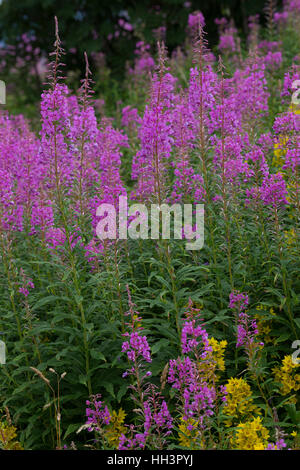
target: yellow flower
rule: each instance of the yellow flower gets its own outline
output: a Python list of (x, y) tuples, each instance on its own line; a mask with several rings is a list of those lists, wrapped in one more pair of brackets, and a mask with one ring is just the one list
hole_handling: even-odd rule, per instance
[(121, 435), (126, 433), (127, 429), (123, 424), (125, 419), (126, 415), (123, 409), (121, 407), (118, 412), (118, 414), (116, 411), (112, 411), (112, 417), (110, 423), (106, 428), (105, 432), (105, 436), (108, 442), (109, 446), (114, 448), (117, 449), (119, 445), (119, 442)]
[(213, 337), (209, 339), (209, 344), (212, 348), (212, 356), (214, 362), (215, 362), (217, 370), (223, 371), (225, 370), (225, 366), (224, 355), (225, 349), (227, 345), (227, 341), (223, 340), (219, 342), (214, 338)]
[[(281, 394), (284, 395), (300, 390), (300, 376), (298, 367), (300, 367), (300, 364), (294, 364), (291, 355), (287, 355), (283, 358), (281, 368), (277, 367), (272, 370), (275, 376), (275, 380), (281, 384)], [(297, 401), (295, 398), (294, 402)]]
[(17, 434), (16, 430), (17, 431), (16, 427), (0, 422), (0, 449), (9, 450), (23, 450), (21, 444), (16, 440)]
[(291, 182), (289, 181), (286, 186), (288, 193), (286, 197), (287, 201), (290, 203), (296, 203), (296, 199), (297, 189), (296, 182)]
[(292, 103), (289, 107), (289, 111), (293, 111), (292, 112), (297, 115), (300, 114), (300, 106)]
[(253, 402), (251, 388), (245, 380), (241, 378), (230, 378), (225, 386), (227, 391), (227, 400), (223, 410), (224, 414), (229, 416), (230, 418), (226, 419), (226, 426), (232, 426), (232, 420), (235, 419), (239, 420), (242, 418), (248, 419), (253, 413), (260, 414), (260, 410)]
[(141, 327), (142, 326), (140, 322), (137, 321), (139, 317), (137, 314), (135, 314), (133, 315), (133, 319), (136, 323), (136, 326), (139, 327)]
[(267, 429), (262, 425), (261, 417), (257, 417), (252, 420), (239, 424), (235, 436), (231, 440), (232, 448), (240, 450), (265, 450), (268, 444), (269, 433)]
[(284, 231), (286, 242), (288, 246), (290, 246), (295, 245), (297, 236), (294, 228), (293, 228), (288, 231)]
[(200, 432), (198, 428), (198, 424), (196, 420), (190, 418), (186, 421), (182, 416), (180, 419), (181, 423), (178, 427), (180, 432), (179, 433), (179, 444), (184, 447), (194, 450), (199, 449), (199, 444), (201, 445), (201, 439), (199, 443)]
[(227, 345), (227, 341), (225, 340), (218, 341), (214, 338), (212, 336), (209, 340), (209, 344), (213, 350), (208, 352), (206, 358), (198, 364), (198, 369), (200, 373), (202, 378), (203, 378), (208, 382), (213, 383), (218, 380), (218, 376), (216, 375), (217, 371), (221, 372), (225, 370), (225, 364), (224, 357), (225, 349)]
[(278, 142), (274, 144), (274, 152), (273, 165), (278, 168), (281, 168), (284, 163), (285, 159), (284, 158), (286, 154), (287, 150), (288, 137), (284, 136), (279, 136)]
[[(284, 135), (280, 135), (278, 139), (278, 142), (274, 144), (274, 150), (273, 165), (278, 168), (281, 169), (281, 168), (285, 161), (285, 156), (287, 152), (288, 148), (288, 143), (289, 139), (288, 136)], [(289, 107), (289, 111), (294, 113), (295, 114), (300, 114), (300, 107), (293, 104), (292, 103)]]
[[(255, 317), (259, 334), (259, 336), (261, 339), (265, 344), (273, 342), (274, 339), (270, 333), (271, 333), (272, 329), (272, 321), (266, 318), (265, 319), (265, 314), (267, 314), (268, 312), (267, 307), (261, 304), (256, 307), (256, 309), (259, 313), (255, 315)], [(273, 315), (275, 316), (274, 308), (270, 308), (269, 313)]]
[(296, 232), (294, 228), (292, 228), (292, 229), (284, 231), (285, 242), (286, 244), (287, 250), (291, 253), (299, 254), (297, 252), (297, 236)]

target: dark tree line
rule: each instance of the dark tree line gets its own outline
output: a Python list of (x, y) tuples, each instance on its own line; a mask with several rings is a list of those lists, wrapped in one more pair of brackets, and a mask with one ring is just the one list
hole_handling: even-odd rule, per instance
[[(3, 0), (0, 6), (0, 23), (1, 39), (6, 43), (15, 44), (24, 32), (32, 33), (36, 36), (35, 45), (47, 54), (52, 48), (54, 37), (54, 15), (58, 17), (63, 44), (66, 49), (74, 48), (76, 52), (66, 59), (68, 67), (81, 68), (83, 52), (102, 51), (107, 55), (110, 66), (117, 75), (124, 67), (125, 61), (132, 58), (135, 44), (142, 34), (149, 43), (154, 41), (152, 30), (161, 26), (167, 26), (167, 36), (166, 40), (168, 48), (172, 49), (183, 42), (188, 14), (195, 10), (201, 10), (206, 19), (208, 38), (211, 45), (217, 43), (217, 28), (213, 19), (226, 15), (233, 17), (237, 27), (244, 32), (247, 27), (247, 16), (257, 13), (263, 14), (263, 8), (267, 0), (190, 0), (188, 7), (184, 6), (187, 2), (183, 0), (46, 0)], [(121, 19), (135, 25), (134, 31), (127, 31), (117, 23)], [(109, 40), (109, 35), (113, 35), (119, 30), (119, 36)]]

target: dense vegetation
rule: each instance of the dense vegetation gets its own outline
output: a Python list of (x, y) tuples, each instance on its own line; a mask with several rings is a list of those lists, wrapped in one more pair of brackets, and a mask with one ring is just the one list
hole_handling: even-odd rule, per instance
[[(99, 68), (92, 78), (86, 53), (85, 69), (77, 94), (65, 82), (64, 53), (56, 20), (54, 49), (49, 66), (48, 83), (41, 97), (39, 123), (4, 111), (0, 113), (0, 238), (1, 248), (0, 285), (0, 328), (6, 347), (6, 364), (0, 366), (0, 448), (9, 449), (97, 448), (102, 449), (300, 449), (299, 364), (292, 356), (300, 336), (299, 213), (300, 208), (299, 153), (300, 114), (296, 88), (300, 81), (299, 52), (300, 1), (288, 0), (280, 12), (273, 9), (273, 1), (267, 2), (267, 26), (261, 29), (257, 15), (250, 18), (247, 41), (241, 40), (232, 20), (218, 19), (219, 37), (218, 50), (212, 53), (206, 39), (204, 17), (200, 11), (189, 14), (184, 44), (169, 56), (161, 40), (154, 57), (146, 41), (137, 42), (134, 62), (127, 68), (125, 82), (117, 102), (111, 99), (110, 80), (103, 56), (98, 53)], [(99, 219), (95, 211), (102, 203), (111, 204), (118, 210), (119, 195), (127, 195), (131, 203), (155, 204), (170, 203), (205, 204), (205, 246), (200, 250), (186, 250), (185, 240), (117, 239), (100, 240), (95, 232)], [(31, 39), (25, 35), (21, 46), (32, 53)]]
[[(127, 61), (133, 61), (137, 42), (144, 41), (151, 47), (151, 53), (155, 53), (157, 40), (164, 40), (171, 53), (183, 44), (185, 40), (188, 15), (199, 8), (206, 18), (206, 31), (211, 47), (215, 47), (218, 41), (218, 25), (214, 22), (215, 18), (224, 16), (231, 17), (243, 40), (249, 32), (247, 17), (263, 11), (264, 0), (212, 0), (206, 1), (192, 0), (188, 1), (178, 0), (143, 1), (121, 0), (78, 0), (70, 2), (62, 2), (58, 0), (24, 0), (17, 2), (10, 0), (1, 0), (0, 5), (0, 29), (1, 33), (0, 52), (0, 74), (5, 77), (9, 91), (8, 109), (15, 114), (20, 112), (33, 120), (38, 112), (39, 99), (44, 85), (44, 76), (46, 61), (53, 44), (53, 19), (55, 15), (59, 18), (60, 28), (63, 32), (63, 45), (67, 53), (64, 58), (68, 86), (75, 90), (84, 66), (84, 51), (88, 53), (91, 67), (94, 77), (98, 70), (101, 74), (101, 79), (97, 81), (99, 92), (104, 95), (109, 113), (113, 110), (117, 101), (123, 98), (124, 87), (122, 86)], [(261, 24), (265, 24), (265, 15), (261, 14), (259, 20)]]

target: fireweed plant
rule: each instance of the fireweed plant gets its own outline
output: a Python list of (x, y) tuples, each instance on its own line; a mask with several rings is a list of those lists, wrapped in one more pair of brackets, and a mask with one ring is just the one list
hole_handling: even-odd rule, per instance
[[(50, 59), (47, 83), (41, 96), (39, 133), (22, 115), (14, 116), (0, 109), (0, 330), (6, 346), (6, 364), (0, 364), (0, 449), (219, 449), (276, 450), (300, 448), (300, 366), (292, 344), (300, 338), (299, 216), (300, 202), (299, 160), (300, 110), (295, 85), (300, 79), (300, 0), (285, 0), (282, 12), (276, 10), (274, 1), (267, 1), (267, 28), (260, 28), (258, 16), (249, 18), (249, 37), (242, 41), (231, 19), (216, 19), (220, 35), (219, 47), (211, 52), (205, 34), (205, 17), (198, 11), (189, 16), (185, 44), (170, 57), (162, 40), (163, 28), (155, 32), (160, 39), (155, 53), (142, 39), (137, 45), (135, 63), (128, 66), (122, 102), (117, 102), (113, 113), (107, 114), (103, 97), (97, 96), (98, 82), (106, 74), (104, 57), (92, 56), (100, 65), (93, 84), (88, 58), (85, 53), (86, 68), (77, 93), (71, 91), (64, 78), (64, 52), (55, 20), (55, 44)], [(127, 196), (131, 204), (205, 204), (205, 246), (200, 250), (186, 251), (185, 240), (115, 239), (100, 240), (96, 234), (98, 207), (104, 203), (113, 204), (118, 213), (119, 196)]]

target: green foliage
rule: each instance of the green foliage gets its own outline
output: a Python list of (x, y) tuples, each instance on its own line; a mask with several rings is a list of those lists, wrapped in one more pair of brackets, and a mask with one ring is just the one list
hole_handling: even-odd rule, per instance
[[(91, 393), (101, 393), (110, 409), (124, 408), (129, 415), (133, 408), (128, 386), (122, 375), (128, 366), (125, 355), (120, 354), (128, 307), (127, 284), (143, 320), (144, 333), (149, 337), (153, 361), (150, 367), (154, 383), (160, 385), (161, 376), (170, 358), (177, 358), (180, 350), (180, 331), (189, 300), (199, 309), (210, 337), (227, 340), (225, 380), (244, 372), (247, 367), (245, 356), (236, 353), (236, 326), (233, 320), (233, 312), (228, 308), (229, 295), (233, 288), (250, 293), (250, 315), (260, 315), (263, 325), (272, 322), (271, 341), (265, 345), (263, 356), (256, 373), (263, 384), (263, 390), (279, 413), (281, 425), (291, 431), (293, 426), (299, 426), (299, 410), (279, 393), (279, 387), (272, 378), (272, 368), (285, 355), (291, 353), (291, 338), (300, 337), (300, 285), (298, 240), (290, 242), (284, 232), (293, 229), (296, 216), (294, 206), (279, 214), (281, 233), (276, 232), (273, 219), (267, 207), (260, 215), (250, 208), (241, 212), (244, 202), (238, 203), (234, 198), (235, 187), (229, 186), (233, 202), (228, 209), (227, 218), (232, 246), (228, 255), (228, 234), (224, 212), (218, 201), (209, 200), (206, 205), (205, 246), (201, 251), (187, 252), (183, 241), (118, 241), (107, 249), (93, 271), (79, 243), (72, 250), (65, 244), (59, 253), (52, 252), (38, 236), (15, 232), (11, 245), (1, 232), (0, 299), (0, 329), (7, 347), (7, 364), (0, 367), (0, 406), (8, 407), (20, 432), (20, 443), (27, 449), (54, 449), (57, 445), (57, 406), (59, 397), (61, 420), (59, 439), (66, 445), (72, 440), (82, 449), (88, 438), (85, 433), (75, 434), (85, 420), (85, 403)], [(100, 33), (99, 47), (105, 46), (105, 39), (123, 6), (123, 2), (60, 2), (27, 0), (19, 3), (4, 1), (0, 7), (0, 24), (7, 40), (18, 38), (20, 32), (34, 27), (41, 47), (48, 51), (53, 27), (50, 17), (55, 14), (60, 18), (60, 26), (68, 46), (90, 51), (94, 50), (94, 42), (90, 40), (92, 28)], [(146, 79), (137, 87), (129, 80), (120, 87), (108, 67), (96, 71), (95, 95), (105, 97), (107, 108), (120, 125), (120, 109), (115, 109), (115, 103), (120, 99), (143, 110), (148, 83)], [(170, 0), (162, 3), (162, 11), (173, 12), (163, 18), (168, 25), (168, 40), (173, 47), (181, 40), (180, 32), (186, 23), (186, 17), (181, 16), (182, 2)], [(126, 6), (130, 14), (144, 19), (143, 33), (147, 39), (154, 27), (161, 25), (161, 17), (144, 13), (149, 4), (140, 2), (134, 7), (129, 1)], [(133, 134), (130, 148), (125, 151), (122, 166), (122, 178), (131, 190), (130, 164), (137, 147), (137, 137)], [(264, 412), (269, 426), (274, 426), (270, 403), (266, 404), (252, 374), (247, 370), (246, 376), (255, 388), (255, 399)], [(282, 106), (277, 88), (270, 99), (270, 122), (263, 122), (258, 130), (261, 134), (267, 131)], [(216, 179), (213, 164), (214, 156), (210, 150), (207, 156), (207, 186), (214, 195), (220, 182)], [(25, 299), (19, 291), (19, 275), (21, 267), (36, 285)], [(298, 50), (291, 32), (291, 36), (283, 38), (286, 69)], [(234, 9), (236, 1), (210, 2), (211, 14), (226, 13), (226, 8)], [(186, 85), (192, 57), (187, 57), (183, 68), (174, 64), (174, 73)], [(118, 66), (124, 45), (121, 41), (110, 52)], [(242, 2), (244, 16), (260, 6), (260, 2)], [(281, 77), (280, 71), (268, 76), (270, 90)], [(48, 369), (53, 369), (60, 375), (65, 373), (58, 395), (56, 376)], [(84, 11), (84, 20), (69, 22), (75, 11)], [(192, 157), (194, 165), (201, 165), (197, 147)], [(264, 156), (273, 168), (273, 149)], [(174, 391), (167, 386), (164, 391), (166, 398), (173, 398)], [(220, 434), (223, 415), (213, 431)], [(16, 13), (23, 19), (12, 26)], [(65, 206), (68, 221), (72, 221), (72, 215)], [(206, 3), (198, 6), (205, 15)], [(47, 379), (55, 391), (55, 398), (48, 385)], [(34, 105), (30, 105), (30, 113), (34, 114)], [(43, 378), (31, 368), (39, 370)]]

